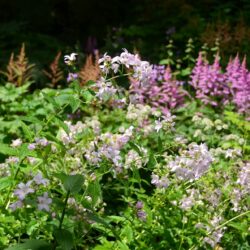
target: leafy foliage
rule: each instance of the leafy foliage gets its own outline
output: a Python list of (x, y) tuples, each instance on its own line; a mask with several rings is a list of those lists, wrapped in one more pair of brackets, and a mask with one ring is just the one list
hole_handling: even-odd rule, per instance
[[(249, 211), (249, 159), (249, 123), (244, 115), (235, 113), (233, 103), (221, 107), (205, 106), (195, 96), (192, 90), (188, 92), (189, 98), (185, 98), (181, 106), (166, 110), (143, 103), (134, 102), (130, 92), (122, 87), (119, 81), (121, 77), (128, 83), (132, 79), (139, 82), (138, 86), (145, 86), (153, 71), (149, 64), (125, 50), (121, 55), (113, 58), (106, 55), (99, 61), (101, 78), (96, 81), (90, 81), (82, 85), (78, 78), (71, 82), (67, 88), (61, 89), (46, 88), (32, 93), (27, 92), (28, 85), (16, 86), (7, 82), (0, 89), (0, 109), (2, 116), (0, 122), (0, 190), (2, 194), (0, 198), (1, 209), (0, 218), (0, 248), (8, 250), (23, 249), (100, 249), (221, 249), (249, 249), (249, 235), (248, 228), (250, 216)], [(70, 60), (69, 70), (76, 71), (75, 58), (69, 56)], [(187, 47), (192, 50), (191, 41)], [(189, 57), (186, 64), (192, 63)]]

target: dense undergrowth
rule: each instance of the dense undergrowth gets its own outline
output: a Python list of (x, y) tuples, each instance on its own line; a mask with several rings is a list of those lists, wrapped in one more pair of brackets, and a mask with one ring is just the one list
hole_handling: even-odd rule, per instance
[(115, 249), (119, 250), (134, 249), (249, 249), (249, 244), (250, 140), (250, 74), (246, 68), (245, 61), (241, 62), (237, 56), (229, 62), (226, 70), (221, 70), (218, 54), (210, 65), (204, 53), (200, 54), (193, 68), (187, 63), (185, 69), (174, 65), (171, 73), (169, 58), (165, 62), (168, 66), (153, 66), (125, 50), (120, 55), (113, 58), (106, 54), (97, 61), (90, 59), (87, 66), (79, 72), (76, 63), (76, 54), (64, 56), (69, 71), (67, 88), (56, 89), (58, 82), (63, 79), (63, 73), (58, 70), (59, 54), (47, 73), (54, 88), (46, 88), (29, 92), (32, 81), (29, 73), (32, 68), (23, 52), (16, 58), (12, 58), (5, 74), (7, 80), (0, 87), (0, 176), (1, 203), (0, 225), (0, 249), (92, 249), (96, 250)]

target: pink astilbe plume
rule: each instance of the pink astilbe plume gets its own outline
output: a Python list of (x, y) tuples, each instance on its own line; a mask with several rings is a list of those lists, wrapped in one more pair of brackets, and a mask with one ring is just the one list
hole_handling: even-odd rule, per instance
[(237, 107), (239, 111), (239, 112), (244, 113), (248, 116), (250, 115), (250, 73), (246, 67), (246, 58), (245, 56), (241, 65), (237, 54), (234, 60), (228, 63), (226, 75), (227, 79), (226, 79), (231, 85), (232, 90), (233, 94), (233, 102)]
[(169, 110), (173, 109), (180, 106), (184, 103), (184, 98), (186, 94), (184, 90), (181, 87), (182, 83), (174, 79), (173, 79), (170, 68), (165, 68), (165, 66), (161, 66), (155, 65), (153, 68), (150, 80), (148, 85), (142, 86), (132, 79), (130, 89), (131, 98), (134, 102), (150, 104), (153, 107), (161, 109), (165, 113), (169, 112)]
[(225, 80), (225, 75), (221, 72), (221, 68), (219, 62), (219, 55), (216, 55), (213, 65), (210, 65), (202, 59), (201, 53), (200, 52), (196, 64), (191, 75), (191, 81), (190, 83), (194, 88), (196, 92), (196, 97), (201, 100), (205, 104), (209, 104), (213, 106), (217, 106), (220, 104), (225, 104), (229, 102), (231, 94), (230, 88), (229, 87)]

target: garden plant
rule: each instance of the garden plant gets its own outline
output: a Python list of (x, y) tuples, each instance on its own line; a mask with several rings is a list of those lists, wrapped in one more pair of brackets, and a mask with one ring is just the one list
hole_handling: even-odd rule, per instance
[[(189, 41), (184, 59), (177, 61), (172, 57), (172, 48), (168, 45), (168, 57), (158, 65), (152, 65), (137, 54), (132, 54), (125, 49), (113, 58), (106, 53), (100, 57), (97, 52), (88, 59), (88, 66), (81, 68), (78, 63), (78, 55), (74, 53), (63, 56), (67, 75), (59, 68), (63, 60), (60, 52), (45, 73), (50, 81), (49, 87), (32, 91), (34, 65), (30, 65), (23, 46), (19, 56), (12, 55), (6, 71), (2, 71), (3, 80), (0, 86), (0, 209), (0, 249), (13, 250), (73, 250), (151, 250), (212, 249), (245, 250), (250, 249), (250, 101), (250, 74), (246, 65), (246, 58), (232, 57), (225, 68), (221, 68), (219, 51), (215, 49), (213, 60), (209, 60), (206, 51), (202, 50), (195, 60), (191, 55), (193, 40)], [(63, 78), (67, 79), (67, 85), (62, 87)]]

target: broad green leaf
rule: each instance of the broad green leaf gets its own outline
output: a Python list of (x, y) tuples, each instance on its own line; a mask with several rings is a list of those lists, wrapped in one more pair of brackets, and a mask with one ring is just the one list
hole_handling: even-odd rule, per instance
[(64, 229), (60, 229), (55, 232), (55, 236), (56, 240), (61, 248), (61, 249), (66, 250), (70, 250), (72, 249), (74, 245), (72, 233), (69, 231)]
[(65, 179), (63, 183), (63, 185), (66, 191), (72, 193), (76, 193), (80, 191), (83, 185), (84, 181), (84, 180), (83, 176), (78, 174), (79, 175), (68, 175)]

